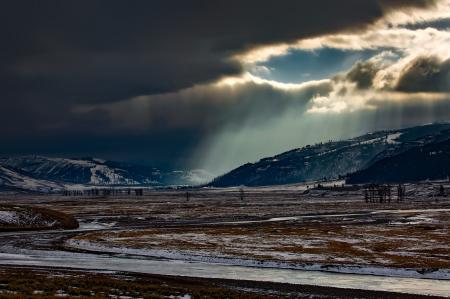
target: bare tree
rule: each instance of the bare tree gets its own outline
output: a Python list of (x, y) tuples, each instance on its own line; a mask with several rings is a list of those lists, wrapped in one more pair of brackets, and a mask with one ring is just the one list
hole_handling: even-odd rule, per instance
[(242, 202), (244, 199), (245, 194), (244, 193), (244, 189), (242, 188), (240, 188), (239, 193), (239, 197)]

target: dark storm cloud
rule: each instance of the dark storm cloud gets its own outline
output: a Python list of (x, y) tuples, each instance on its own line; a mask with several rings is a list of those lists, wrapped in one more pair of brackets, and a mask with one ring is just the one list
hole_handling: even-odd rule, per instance
[[(240, 63), (229, 59), (235, 54), (256, 46), (290, 41), (322, 34), (348, 30), (360, 30), (382, 17), (385, 12), (406, 6), (423, 7), (434, 4), (432, 0), (373, 0), (257, 1), (202, 1), (198, 0), (184, 1), (165, 0), (145, 1), (61, 1), (57, 0), (29, 1), (2, 1), (0, 14), (0, 131), (6, 143), (22, 138), (33, 138), (44, 143), (52, 136), (62, 136), (66, 133), (73, 134), (73, 139), (82, 140), (88, 135), (108, 133), (101, 138), (113, 138), (115, 126), (109, 111), (99, 108), (83, 113), (75, 112), (78, 105), (116, 102), (141, 95), (158, 94), (177, 91), (200, 83), (211, 82), (223, 76), (242, 73)], [(154, 137), (152, 142), (162, 147), (171, 148), (177, 143)], [(146, 128), (152, 134), (143, 136), (168, 136), (156, 126)], [(164, 110), (152, 112), (159, 115), (162, 122), (169, 123), (173, 120), (164, 116)], [(199, 121), (207, 128), (209, 116), (198, 113)], [(91, 151), (90, 142), (83, 142), (87, 152)], [(198, 111), (205, 111), (201, 102), (197, 104)], [(36, 147), (30, 143), (27, 148), (32, 153)], [(48, 142), (48, 146), (38, 145), (51, 150), (53, 144)], [(137, 142), (129, 144), (130, 148), (140, 146)]]
[(449, 29), (450, 27), (450, 18), (446, 18), (444, 19), (440, 19), (432, 21), (424, 22), (413, 24), (408, 24), (402, 27), (415, 30), (420, 29), (433, 28), (441, 30)]
[(397, 90), (408, 92), (450, 92), (450, 60), (440, 61), (440, 59), (432, 56), (433, 57), (419, 57), (407, 66), (401, 75), (397, 84)]
[(358, 61), (346, 75), (345, 79), (355, 83), (359, 89), (367, 89), (372, 87), (373, 81), (376, 75), (379, 70), (375, 65), (375, 64), (369, 61)]
[(256, 1), (170, 1), (134, 1), (125, 3), (121, 1), (18, 1), (3, 4), (1, 16), (2, 56), (2, 88), (14, 93), (32, 92), (45, 97), (55, 97), (64, 101), (112, 101), (139, 95), (177, 90), (197, 83), (214, 80), (220, 76), (240, 72), (240, 65), (229, 60), (229, 55), (253, 46), (293, 40), (305, 37), (347, 29), (359, 29), (382, 16), (383, 11), (405, 5), (412, 6), (423, 6), (433, 1), (385, 1), (335, 0), (266, 2)]

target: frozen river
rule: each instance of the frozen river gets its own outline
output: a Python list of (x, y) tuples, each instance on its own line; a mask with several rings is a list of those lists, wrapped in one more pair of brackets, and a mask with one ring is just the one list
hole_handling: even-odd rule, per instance
[(246, 267), (171, 260), (158, 260), (132, 256), (116, 256), (97, 254), (76, 253), (60, 251), (28, 250), (22, 249), (12, 253), (0, 253), (0, 264), (7, 265), (39, 266), (52, 267), (74, 268), (78, 269), (122, 271), (152, 274), (188, 276), (193, 277), (264, 281), (324, 286), (343, 288), (398, 292), (431, 295), (450, 296), (450, 281), (444, 280), (420, 279), (334, 273), (315, 271), (310, 271), (279, 269)]

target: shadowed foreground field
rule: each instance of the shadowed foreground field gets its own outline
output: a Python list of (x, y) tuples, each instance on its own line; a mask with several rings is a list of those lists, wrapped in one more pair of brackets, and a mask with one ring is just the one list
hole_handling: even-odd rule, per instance
[(142, 275), (126, 273), (89, 273), (76, 271), (20, 268), (0, 268), (0, 298), (10, 299), (29, 298), (109, 298), (177, 298), (183, 299), (192, 298), (228, 298), (232, 299), (281, 298), (364, 298), (373, 299), (377, 298), (408, 299), (435, 299), (439, 297), (358, 290), (341, 289), (326, 287), (307, 286), (265, 282), (225, 280), (219, 279), (206, 279), (183, 277), (175, 277), (155, 275)]

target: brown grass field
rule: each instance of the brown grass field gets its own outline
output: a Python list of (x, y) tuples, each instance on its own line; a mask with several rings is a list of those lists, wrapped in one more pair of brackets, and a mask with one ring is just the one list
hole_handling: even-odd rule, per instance
[[(0, 207), (0, 211), (13, 211), (29, 217), (30, 221), (21, 223), (0, 223), (0, 231), (14, 231), (29, 230), (52, 229), (75, 229), (79, 227), (79, 224), (75, 217), (71, 215), (45, 207), (16, 205), (8, 205), (2, 204)], [(37, 219), (35, 222), (31, 219)]]

